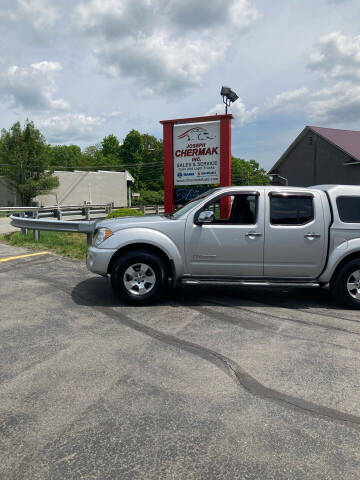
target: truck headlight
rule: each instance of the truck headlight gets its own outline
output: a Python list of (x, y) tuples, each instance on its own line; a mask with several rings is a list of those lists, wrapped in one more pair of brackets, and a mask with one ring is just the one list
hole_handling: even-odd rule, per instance
[(98, 246), (105, 240), (114, 234), (113, 233), (111, 230), (105, 228), (101, 228), (97, 230), (96, 231), (93, 242), (93, 246), (97, 247)]

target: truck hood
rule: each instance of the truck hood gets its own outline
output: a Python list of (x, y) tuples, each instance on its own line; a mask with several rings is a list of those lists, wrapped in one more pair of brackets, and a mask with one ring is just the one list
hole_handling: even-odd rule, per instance
[(145, 228), (153, 228), (160, 224), (164, 225), (164, 222), (170, 222), (174, 221), (166, 217), (157, 215), (152, 216), (123, 217), (106, 220), (101, 221), (96, 224), (96, 228), (108, 228), (114, 232), (126, 228), (144, 227)]

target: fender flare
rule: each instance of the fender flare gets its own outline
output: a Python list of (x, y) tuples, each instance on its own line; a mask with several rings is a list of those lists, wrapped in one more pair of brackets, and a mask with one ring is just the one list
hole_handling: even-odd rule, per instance
[(168, 258), (170, 263), (174, 265), (175, 274), (176, 278), (180, 278), (183, 274), (184, 265), (183, 256), (176, 245), (168, 236), (161, 232), (148, 228), (143, 228), (130, 228), (122, 229), (117, 231), (103, 243), (103, 248), (112, 249), (116, 250), (115, 254), (116, 256), (118, 251), (133, 244), (146, 244), (160, 249)]
[(339, 245), (333, 250), (329, 256), (326, 268), (319, 278), (319, 282), (328, 283), (331, 279), (334, 273), (342, 261), (346, 260), (346, 258), (357, 255), (358, 254), (360, 258), (360, 238), (357, 238), (345, 241)]

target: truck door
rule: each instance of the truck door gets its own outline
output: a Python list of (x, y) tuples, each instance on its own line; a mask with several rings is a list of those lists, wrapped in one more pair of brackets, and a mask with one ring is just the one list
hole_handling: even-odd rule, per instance
[[(264, 191), (260, 189), (255, 191), (228, 192), (217, 197), (188, 217), (186, 225), (185, 240), (187, 271), (194, 276), (220, 276), (224, 277), (243, 276), (263, 276), (264, 220)], [(200, 225), (196, 224), (196, 215), (205, 210), (212, 210), (214, 214), (213, 223)], [(230, 210), (225, 217), (220, 212), (220, 200), (226, 197), (231, 206)]]
[(264, 276), (276, 278), (316, 278), (321, 272), (324, 266), (326, 258), (326, 246), (327, 236), (324, 213), (321, 196), (318, 192), (300, 192), (270, 192), (266, 197), (265, 245), (264, 252)]

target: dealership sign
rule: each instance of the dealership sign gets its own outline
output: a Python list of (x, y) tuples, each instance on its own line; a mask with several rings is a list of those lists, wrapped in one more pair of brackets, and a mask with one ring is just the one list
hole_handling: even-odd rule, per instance
[(220, 183), (220, 122), (215, 122), (201, 123), (190, 125), (174, 125), (173, 132), (173, 139), (174, 185), (187, 185), (216, 184)]
[[(164, 170), (164, 201), (165, 213), (174, 212), (175, 204), (181, 204), (187, 201), (189, 195), (193, 196), (190, 191), (212, 185), (231, 186), (231, 121), (234, 116), (230, 114), (210, 115), (201, 117), (181, 118), (159, 121), (163, 126)], [(226, 219), (230, 206), (224, 198), (220, 204), (222, 214)]]

